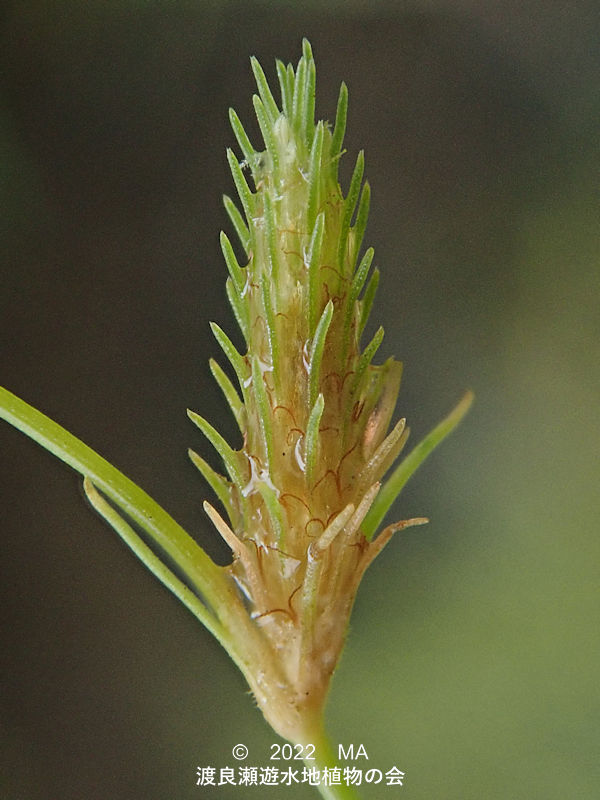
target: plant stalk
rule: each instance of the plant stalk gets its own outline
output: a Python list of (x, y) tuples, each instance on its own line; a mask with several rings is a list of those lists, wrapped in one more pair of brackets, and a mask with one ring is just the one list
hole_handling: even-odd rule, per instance
[(321, 782), (315, 787), (325, 800), (361, 800), (355, 788), (343, 782), (343, 768), (339, 764), (328, 737), (322, 726), (317, 729), (307, 741), (315, 746), (314, 758), (304, 759), (307, 769), (316, 769), (321, 778), (325, 769), (330, 770), (334, 768), (339, 768), (342, 776), (340, 784), (325, 785)]

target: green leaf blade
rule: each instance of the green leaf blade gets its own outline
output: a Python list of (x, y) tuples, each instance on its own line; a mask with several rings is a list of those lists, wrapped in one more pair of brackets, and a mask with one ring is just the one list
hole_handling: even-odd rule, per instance
[(396, 468), (382, 488), (363, 522), (362, 529), (367, 539), (372, 539), (377, 529), (391, 506), (410, 478), (433, 450), (453, 431), (467, 413), (474, 399), (473, 393), (468, 391), (451, 413), (434, 428), (408, 455)]
[(146, 532), (162, 551), (166, 553), (206, 598), (211, 607), (218, 607), (227, 595), (227, 585), (220, 569), (188, 534), (156, 501), (105, 459), (60, 425), (4, 388), (0, 386), (0, 417), (4, 419), (82, 475), (88, 478), (135, 523)]

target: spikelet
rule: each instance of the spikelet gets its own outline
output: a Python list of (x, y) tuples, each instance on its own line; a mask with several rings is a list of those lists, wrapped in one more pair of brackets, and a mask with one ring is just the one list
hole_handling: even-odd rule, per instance
[[(276, 664), (277, 686), (269, 685), (265, 663), (258, 665), (252, 685), (259, 704), (274, 728), (289, 740), (302, 741), (321, 714), (329, 682), (341, 651), (353, 601), (364, 570), (396, 529), (427, 521), (423, 517), (396, 524), (372, 541), (377, 527), (405, 481), (406, 466), (397, 469), (377, 500), (384, 477), (403, 449), (409, 433), (403, 418), (392, 425), (403, 365), (392, 358), (377, 366), (372, 363), (384, 335), (381, 327), (363, 348), (361, 339), (377, 287), (378, 273), (372, 270), (373, 249), (361, 250), (370, 203), (369, 183), (363, 182), (364, 156), (359, 152), (346, 197), (337, 180), (347, 113), (347, 89), (342, 83), (334, 126), (314, 121), (315, 63), (307, 40), (297, 69), (277, 63), (281, 100), (277, 105), (258, 61), (251, 61), (259, 92), (252, 100), (264, 144), (254, 147), (234, 110), (229, 116), (242, 158), (229, 149), (227, 155), (242, 211), (226, 196), (224, 204), (240, 243), (241, 263), (226, 233), (221, 233), (221, 246), (228, 271), (227, 292), (247, 350), (242, 355), (218, 325), (211, 326), (237, 380), (238, 389), (215, 362), (210, 366), (243, 433), (243, 449), (234, 451), (208, 422), (192, 412), (188, 413), (222, 457), (227, 476), (217, 475), (197, 454), (191, 457), (217, 495), (230, 522), (207, 505), (209, 515), (235, 555), (229, 568), (252, 622), (264, 643), (265, 660)], [(427, 446), (429, 450), (463, 415), (471, 399), (467, 396)], [(425, 455), (416, 449), (409, 457), (410, 474)]]
[[(243, 436), (242, 449), (232, 449), (215, 427), (192, 410), (187, 413), (220, 455), (227, 475), (220, 475), (193, 449), (189, 456), (214, 492), (225, 516), (206, 502), (206, 512), (234, 555), (231, 565), (219, 567), (184, 529), (151, 497), (105, 459), (64, 428), (1, 386), (0, 416), (84, 476), (84, 489), (91, 504), (150, 570), (220, 642), (243, 673), (265, 718), (280, 735), (295, 743), (316, 743), (317, 764), (335, 765), (322, 731), (323, 709), (331, 677), (341, 651), (354, 598), (363, 573), (396, 531), (428, 521), (420, 517), (390, 524), (376, 533), (403, 486), (431, 451), (457, 426), (472, 402), (471, 392), (394, 468), (409, 435), (404, 418), (393, 422), (402, 366), (392, 358), (377, 366), (373, 362), (384, 335), (381, 327), (364, 347), (360, 343), (379, 282), (372, 249), (362, 249), (370, 202), (369, 184), (363, 182), (364, 156), (359, 152), (346, 196), (337, 179), (347, 115), (347, 89), (342, 83), (334, 126), (314, 121), (315, 65), (307, 40), (297, 68), (276, 62), (282, 100), (277, 105), (257, 59), (251, 61), (258, 88), (253, 104), (264, 143), (256, 150), (233, 109), (229, 116), (242, 157), (226, 152), (242, 211), (228, 196), (224, 204), (240, 244), (238, 252), (224, 232), (220, 242), (229, 275), (225, 287), (245, 344), (241, 353), (217, 324), (210, 327), (230, 366), (226, 371), (211, 358), (210, 367)], [(323, 794), (338, 797), (334, 787)]]

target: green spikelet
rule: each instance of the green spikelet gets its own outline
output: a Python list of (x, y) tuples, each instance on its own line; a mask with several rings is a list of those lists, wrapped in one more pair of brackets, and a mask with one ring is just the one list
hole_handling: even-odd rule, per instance
[[(372, 305), (378, 272), (366, 283), (374, 255), (371, 248), (360, 254), (370, 204), (370, 185), (363, 183), (364, 155), (360, 151), (346, 197), (336, 178), (347, 116), (348, 91), (342, 84), (334, 130), (327, 123), (314, 121), (315, 67), (310, 46), (305, 40), (298, 68), (277, 63), (281, 100), (280, 111), (257, 59), (251, 61), (258, 89), (253, 101), (265, 149), (254, 150), (236, 112), (230, 109), (231, 124), (241, 150), (241, 159), (227, 152), (245, 221), (229, 199), (226, 207), (249, 261), (241, 267), (225, 234), (220, 238), (229, 272), (234, 311), (246, 334), (247, 352), (240, 356), (220, 329), (215, 333), (235, 368), (244, 399), (244, 445), (239, 454), (247, 467), (232, 474), (233, 453), (223, 449), (224, 464), (233, 479), (231, 524), (239, 542), (251, 543), (244, 558), (236, 558), (230, 570), (245, 588), (259, 580), (261, 585), (248, 593), (251, 614), (273, 652), (280, 653), (292, 703), (303, 710), (320, 708), (343, 641), (349, 612), (361, 575), (383, 542), (368, 543), (398, 492), (387, 484), (375, 512), (368, 516), (387, 472), (409, 435), (402, 419), (389, 431), (400, 385), (401, 364), (391, 359), (379, 367), (371, 363), (384, 335), (381, 327), (363, 351), (359, 342)], [(218, 450), (214, 431), (196, 419)], [(242, 487), (236, 479), (242, 471), (247, 479)], [(247, 168), (252, 186), (243, 175)]]

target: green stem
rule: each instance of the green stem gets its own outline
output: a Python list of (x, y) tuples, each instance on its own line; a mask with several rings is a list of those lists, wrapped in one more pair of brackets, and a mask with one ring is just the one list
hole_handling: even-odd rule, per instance
[(319, 727), (307, 741), (315, 746), (314, 758), (305, 759), (306, 766), (310, 769), (315, 768), (321, 777), (324, 769), (340, 768), (342, 776), (340, 784), (325, 785), (321, 782), (316, 787), (324, 800), (360, 800), (360, 796), (353, 787), (346, 784), (343, 779), (343, 768), (339, 764), (333, 749), (323, 727)]

